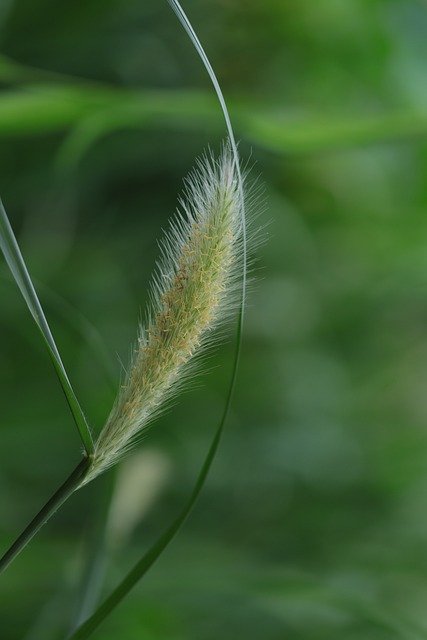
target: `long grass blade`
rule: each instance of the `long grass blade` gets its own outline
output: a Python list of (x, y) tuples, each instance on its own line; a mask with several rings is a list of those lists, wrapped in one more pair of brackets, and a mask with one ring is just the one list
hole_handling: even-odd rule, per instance
[(90, 618), (70, 636), (70, 640), (83, 640), (90, 637), (103, 621), (113, 610), (146, 573), (159, 557), (178, 532), (190, 513), (198, 498), (204, 485), (218, 448), (230, 408), (236, 382), (241, 350), (242, 333), (246, 292), (246, 272), (247, 258), (245, 214), (243, 184), (238, 153), (233, 130), (226, 103), (219, 84), (208, 58), (191, 24), (179, 3), (175, 0), (167, 0), (186, 31), (204, 64), (210, 77), (218, 97), (224, 116), (234, 158), (234, 167), (239, 179), (240, 196), (242, 201), (243, 255), (242, 283), (240, 307), (237, 324), (237, 334), (233, 367), (223, 414), (189, 500), (173, 523), (159, 538), (119, 585)]
[[(148, 90), (112, 89), (107, 86), (84, 85), (77, 79), (65, 77), (62, 84), (34, 84), (30, 90), (11, 90), (2, 92), (0, 103), (0, 135), (18, 137), (51, 132), (69, 132), (59, 150), (57, 161), (62, 169), (72, 168), (94, 144), (111, 132), (118, 130), (136, 129), (140, 130), (172, 128), (176, 130), (200, 131), (218, 136), (222, 123), (215, 105), (206, 92), (183, 90)], [(233, 121), (241, 137), (255, 147), (278, 155), (295, 156), (332, 152), (388, 142), (425, 138), (427, 134), (427, 112), (404, 109), (367, 115), (354, 114), (348, 115), (336, 114), (328, 119), (310, 115), (296, 117), (278, 104), (246, 104), (241, 101), (230, 101), (233, 113)]]
[(67, 640), (84, 640), (90, 637), (93, 633), (131, 590), (143, 577), (160, 556), (178, 532), (192, 510), (202, 490), (216, 454), (230, 408), (236, 382), (241, 348), (242, 308), (240, 308), (238, 322), (236, 343), (233, 367), (223, 414), (196, 482), (189, 500), (173, 523), (157, 540), (141, 559), (91, 617), (86, 620)]
[(91, 455), (93, 451), (93, 443), (90, 431), (84, 415), (70, 383), (59, 353), (34, 287), (22, 255), (3, 205), (0, 199), (0, 247), (5, 257), (7, 263), (35, 322), (44, 340), (59, 380), (87, 455)]
[(178, 18), (194, 46), (206, 69), (218, 98), (223, 113), (230, 142), (234, 158), (235, 169), (239, 180), (239, 188), (242, 207), (242, 229), (243, 241), (242, 245), (243, 249), (242, 290), (242, 301), (240, 321), (243, 325), (244, 310), (244, 306), (246, 295), (246, 281), (247, 249), (246, 232), (245, 209), (245, 200), (243, 186), (243, 182), (238, 151), (232, 124), (226, 102), (218, 80), (207, 55), (185, 12), (177, 0), (167, 0), (172, 9)]

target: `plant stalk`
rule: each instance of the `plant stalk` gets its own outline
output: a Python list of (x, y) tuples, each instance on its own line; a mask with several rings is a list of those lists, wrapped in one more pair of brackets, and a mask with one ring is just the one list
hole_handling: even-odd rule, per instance
[(33, 519), (18, 538), (0, 559), (0, 574), (4, 571), (27, 545), (49, 519), (70, 496), (76, 489), (89, 468), (91, 461), (89, 457), (85, 456), (80, 462), (67, 479), (54, 494)]
[(189, 499), (179, 515), (150, 548), (141, 559), (107, 598), (89, 618), (68, 636), (66, 640), (87, 640), (93, 633), (147, 572), (160, 556), (178, 532), (191, 512), (202, 490), (211, 467), (220, 443), (226, 420), (228, 416), (236, 383), (241, 350), (243, 314), (242, 310), (243, 304), (242, 300), (238, 318), (236, 344), (232, 373), (222, 417), (196, 481)]

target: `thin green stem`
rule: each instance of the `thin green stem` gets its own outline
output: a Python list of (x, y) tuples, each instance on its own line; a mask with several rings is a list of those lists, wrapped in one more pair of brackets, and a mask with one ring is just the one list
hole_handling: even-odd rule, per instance
[(103, 621), (147, 572), (176, 535), (192, 510), (201, 492), (216, 454), (219, 445), (231, 404), (236, 382), (241, 349), (243, 314), (241, 304), (238, 320), (236, 346), (232, 372), (225, 405), (221, 420), (201, 469), (189, 500), (173, 523), (157, 540), (142, 558), (91, 617), (86, 620), (73, 634), (69, 636), (67, 640), (84, 640), (90, 637)]
[(223, 112), (233, 152), (235, 168), (238, 177), (242, 208), (243, 253), (241, 301), (237, 323), (237, 331), (235, 353), (231, 377), (223, 414), (189, 500), (173, 523), (160, 537), (94, 614), (69, 637), (70, 640), (84, 640), (90, 636), (145, 574), (161, 554), (177, 533), (189, 515), (201, 492), (216, 454), (219, 445), (231, 404), (237, 378), (238, 366), (240, 361), (246, 290), (246, 271), (247, 267), (246, 240), (245, 203), (243, 189), (243, 184), (237, 147), (231, 122), (223, 94), (215, 74), (207, 56), (192, 26), (178, 0), (167, 0), (177, 16), (197, 51), (211, 79)]
[(58, 509), (71, 495), (76, 490), (90, 465), (91, 459), (88, 457), (84, 457), (70, 475), (67, 479), (38, 513), (29, 524), (0, 560), (0, 574), (4, 571), (26, 546), (50, 518)]
[(212, 66), (206, 53), (190, 21), (178, 0), (167, 0), (193, 44), (209, 76), (217, 96), (224, 118), (233, 154), (235, 170), (237, 174), (238, 180), (242, 211), (242, 251), (243, 255), (242, 292), (241, 323), (243, 323), (243, 319), (245, 307), (246, 290), (247, 286), (246, 281), (247, 248), (246, 229), (246, 217), (243, 181), (236, 141), (232, 124), (227, 105), (222, 90)]

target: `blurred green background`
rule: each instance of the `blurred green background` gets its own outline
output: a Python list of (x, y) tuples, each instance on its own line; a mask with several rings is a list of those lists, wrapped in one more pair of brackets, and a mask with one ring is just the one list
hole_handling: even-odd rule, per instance
[[(253, 180), (265, 186), (254, 206), (269, 238), (258, 252), (257, 281), (249, 300), (239, 383), (224, 440), (200, 502), (178, 537), (142, 582), (99, 630), (95, 638), (133, 640), (383, 640), (427, 638), (427, 82), (427, 2), (420, 0), (187, 0), (184, 5), (220, 79)], [(184, 177), (207, 145), (217, 151), (225, 132), (221, 113), (203, 67), (166, 2), (123, 0), (0, 0), (0, 191), (79, 399), (95, 432), (104, 423), (147, 300), (146, 290), (158, 253), (157, 241), (174, 210)], [(0, 579), (0, 637), (4, 640), (59, 640), (94, 598), (108, 593), (176, 514), (187, 498), (221, 414), (233, 355), (231, 338), (208, 362), (208, 373), (152, 428), (137, 451), (118, 470), (74, 496)], [(0, 546), (5, 549), (79, 461), (79, 440), (48, 357), (3, 259), (0, 263)], [(109, 510), (105, 535), (100, 524)]]

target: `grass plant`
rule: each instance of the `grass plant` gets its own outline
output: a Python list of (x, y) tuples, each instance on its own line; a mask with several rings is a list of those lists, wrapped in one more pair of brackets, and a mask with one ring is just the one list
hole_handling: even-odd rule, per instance
[[(271, 236), (262, 254), (263, 281), (252, 294), (244, 334), (243, 360), (220, 452), (196, 509), (164, 553), (192, 504), (193, 485), (223, 412), (235, 341), (227, 338), (210, 358), (203, 386), (173, 400), (173, 406), (145, 433), (143, 446), (73, 495), (0, 579), (0, 640), (63, 640), (66, 636), (95, 634), (103, 640), (154, 638), (173, 640), (326, 640), (421, 640), (427, 638), (426, 605), (426, 378), (427, 98), (425, 79), (427, 4), (420, 0), (321, 2), (270, 0), (266, 2), (185, 0), (185, 6), (225, 91), (242, 159), (252, 154), (266, 185)], [(7, 0), (0, 10), (0, 191), (72, 388), (86, 417), (94, 448), (121, 385), (131, 373), (131, 348), (149, 300), (145, 296), (158, 254), (156, 240), (168, 226), (183, 179), (203, 150), (211, 146), (217, 159), (224, 132), (224, 116), (194, 48), (177, 23), (177, 16), (200, 48), (178, 6), (154, 0), (69, 3), (52, 0)], [(0, 555), (77, 464), (85, 447), (59, 386), (39, 327), (30, 319), (2, 256), (0, 260)], [(83, 477), (73, 474), (31, 526), (29, 536)]]
[(119, 461), (147, 425), (153, 421), (171, 398), (194, 374), (194, 365), (203, 349), (214, 342), (217, 329), (230, 315), (230, 311), (237, 311), (237, 338), (231, 379), (223, 415), (189, 500), (177, 518), (103, 604), (85, 621), (72, 630), (70, 638), (87, 638), (141, 578), (172, 539), (190, 512), (203, 486), (215, 455), (229, 409), (236, 378), (240, 349), (246, 286), (246, 227), (244, 186), (236, 144), (227, 108), (218, 82), (204, 50), (180, 4), (174, 0), (168, 2), (188, 34), (210, 75), (224, 115), (228, 136), (219, 158), (215, 159), (212, 153), (199, 160), (196, 168), (186, 181), (185, 195), (180, 202), (180, 209), (161, 245), (162, 254), (151, 288), (151, 300), (145, 327), (140, 329), (131, 364), (109, 417), (95, 442), (72, 387), (5, 210), (0, 202), (0, 247), (45, 343), (67, 400), (84, 448), (83, 459), (0, 560), (0, 572), (4, 571), (47, 521), (75, 490), (85, 485)]

